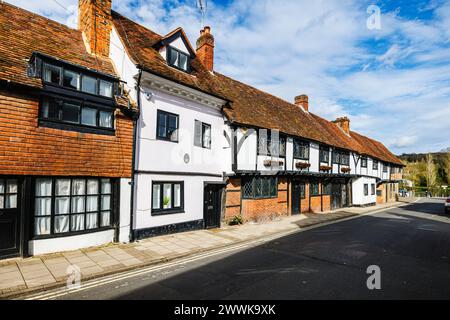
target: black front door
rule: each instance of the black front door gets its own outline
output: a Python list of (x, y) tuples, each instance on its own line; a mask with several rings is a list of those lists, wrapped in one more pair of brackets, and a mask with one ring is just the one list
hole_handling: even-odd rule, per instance
[(20, 205), (20, 185), (19, 180), (0, 177), (0, 258), (5, 258), (19, 255), (20, 251)]
[(304, 183), (297, 181), (293, 181), (292, 186), (292, 214), (298, 214), (302, 211), (301, 210), (302, 188), (304, 188)]
[(206, 229), (216, 228), (220, 227), (221, 213), (221, 201), (222, 195), (223, 185), (219, 184), (206, 184), (204, 191), (204, 220)]
[(331, 204), (331, 209), (334, 210), (341, 208), (342, 195), (341, 194), (342, 188), (340, 183), (332, 183), (332, 187)]

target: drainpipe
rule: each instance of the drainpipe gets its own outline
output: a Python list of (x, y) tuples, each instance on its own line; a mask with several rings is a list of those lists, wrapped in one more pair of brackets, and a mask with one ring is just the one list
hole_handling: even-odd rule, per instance
[(130, 242), (135, 242), (135, 236), (133, 226), (134, 221), (135, 201), (135, 195), (136, 191), (135, 184), (135, 179), (136, 169), (135, 167), (136, 163), (137, 135), (137, 129), (139, 116), (141, 108), (141, 91), (140, 87), (142, 75), (142, 69), (140, 69), (139, 72), (136, 89), (137, 97), (138, 116), (133, 119), (133, 139), (132, 162), (132, 167), (131, 188), (130, 211)]

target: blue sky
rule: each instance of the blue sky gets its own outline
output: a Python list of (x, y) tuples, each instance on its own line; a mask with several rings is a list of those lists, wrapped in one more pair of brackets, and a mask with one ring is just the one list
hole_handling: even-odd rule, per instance
[[(310, 96), (310, 110), (330, 120), (345, 115), (350, 117), (352, 130), (368, 135), (383, 142), (396, 153), (438, 151), (450, 146), (450, 1), (437, 0), (383, 1), (337, 0), (310, 1), (288, 0), (208, 0), (206, 23), (211, 26), (216, 39), (216, 70), (229, 76), (257, 87), (290, 101), (297, 95), (305, 93)], [(114, 9), (161, 34), (165, 34), (179, 26), (184, 28), (193, 44), (201, 28), (200, 17), (195, 0), (113, 0)], [(11, 3), (69, 25), (76, 28), (77, 0), (5, 0)], [(376, 5), (380, 10), (380, 29), (369, 29), (367, 24), (369, 5)]]

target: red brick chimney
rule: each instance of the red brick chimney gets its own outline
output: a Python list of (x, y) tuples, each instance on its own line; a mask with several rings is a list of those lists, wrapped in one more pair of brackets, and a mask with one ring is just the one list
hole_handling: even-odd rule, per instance
[(102, 57), (109, 57), (110, 47), (110, 35), (112, 28), (112, 15), (111, 17), (112, 0), (79, 0), (79, 20), (78, 27), (80, 31), (82, 31), (85, 42), (89, 52)]
[(295, 104), (300, 107), (303, 108), (304, 111), (308, 112), (309, 110), (309, 100), (308, 96), (303, 94), (304, 95), (300, 95), (296, 97), (295, 98)]
[(338, 118), (334, 121), (333, 122), (339, 127), (347, 134), (349, 135), (350, 133), (350, 121), (348, 117), (342, 117)]
[(209, 26), (205, 26), (200, 32), (200, 36), (197, 41), (196, 46), (197, 48), (196, 53), (198, 58), (203, 65), (211, 72), (213, 71), (214, 63), (214, 53), (215, 41), (213, 36), (211, 33), (211, 29)]

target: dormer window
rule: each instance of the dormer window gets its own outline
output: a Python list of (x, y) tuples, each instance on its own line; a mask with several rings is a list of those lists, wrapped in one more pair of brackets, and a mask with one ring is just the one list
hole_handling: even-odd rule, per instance
[(167, 61), (169, 65), (176, 68), (189, 73), (190, 56), (187, 54), (173, 47), (169, 46), (167, 48)]
[(97, 95), (109, 98), (113, 98), (113, 82), (93, 76), (82, 73), (79, 73), (64, 67), (58, 66), (44, 62), (42, 78), (45, 83), (83, 92), (88, 94)]

